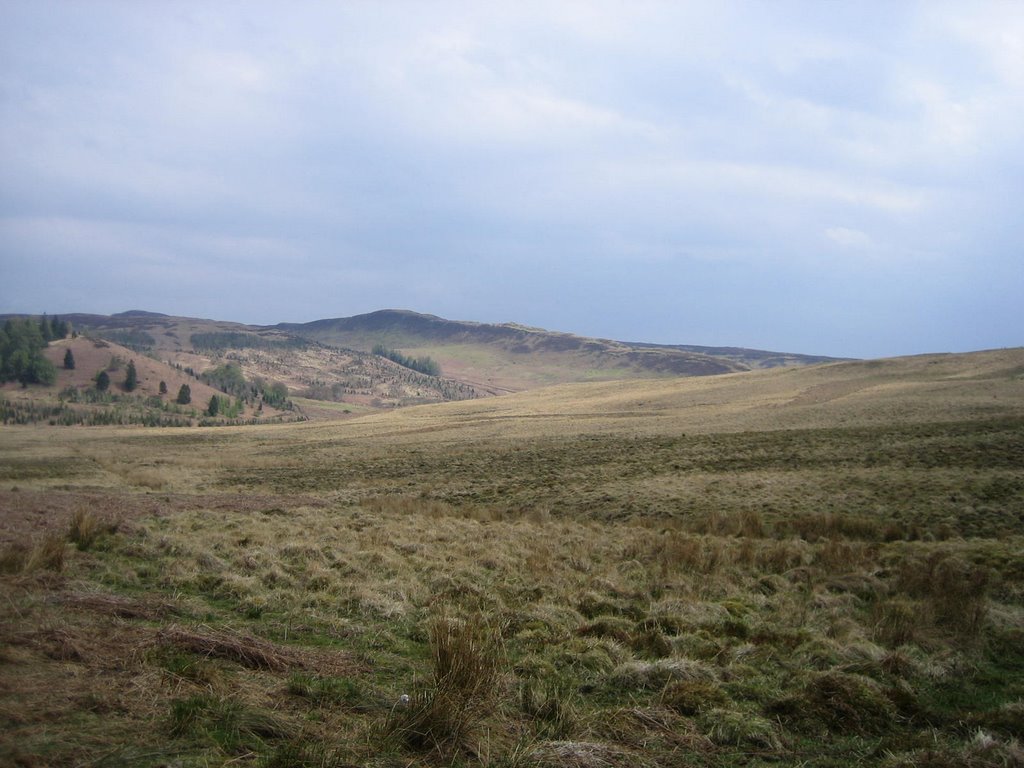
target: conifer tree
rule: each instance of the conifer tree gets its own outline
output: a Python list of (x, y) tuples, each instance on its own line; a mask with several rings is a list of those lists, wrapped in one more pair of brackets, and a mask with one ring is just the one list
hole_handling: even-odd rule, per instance
[(105, 391), (109, 388), (110, 380), (108, 373), (103, 369), (96, 377), (96, 389), (101, 392)]
[(64, 358), (63, 365), (65, 369), (70, 370), (75, 370), (75, 363), (74, 356), (72, 351), (69, 347), (65, 353)]
[(183, 405), (187, 405), (191, 403), (191, 394), (189, 385), (185, 384), (182, 384), (179, 390), (176, 400), (177, 403)]
[(133, 391), (137, 386), (138, 382), (136, 369), (133, 360), (128, 363), (124, 385), (124, 389), (129, 392)]

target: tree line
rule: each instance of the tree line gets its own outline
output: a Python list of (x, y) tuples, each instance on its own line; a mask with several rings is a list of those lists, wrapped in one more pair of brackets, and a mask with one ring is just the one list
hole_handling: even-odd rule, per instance
[(386, 358), (402, 366), (429, 376), (441, 376), (441, 369), (437, 362), (428, 356), (416, 358), (407, 356), (396, 350), (390, 349), (379, 343), (372, 348), (372, 354)]

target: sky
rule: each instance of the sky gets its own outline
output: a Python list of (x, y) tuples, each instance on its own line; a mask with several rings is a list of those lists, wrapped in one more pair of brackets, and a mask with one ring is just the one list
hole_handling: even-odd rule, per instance
[(0, 312), (111, 313), (133, 309), (260, 324), (309, 321), (399, 307), (459, 320), (519, 323), (602, 338), (674, 344), (728, 345), (836, 356), (872, 357), (1024, 346), (1024, 3), (1012, 1), (756, 2), (572, 2), (253, 2), (165, 0), (0, 0)]

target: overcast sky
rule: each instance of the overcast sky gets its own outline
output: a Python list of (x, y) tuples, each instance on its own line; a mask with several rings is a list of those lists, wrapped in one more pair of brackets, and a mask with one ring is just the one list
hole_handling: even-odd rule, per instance
[(683, 2), (225, 2), (0, 0), (0, 312), (114, 312), (137, 309), (263, 324), (348, 316), (384, 308), (405, 308), (455, 319), (520, 323), (600, 337), (666, 343), (725, 345), (862, 357), (1020, 346), (1024, 334), (1024, 2)]

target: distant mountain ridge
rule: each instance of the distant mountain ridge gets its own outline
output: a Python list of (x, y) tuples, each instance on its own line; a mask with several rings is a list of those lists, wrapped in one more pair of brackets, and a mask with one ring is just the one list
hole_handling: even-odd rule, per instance
[(437, 316), (404, 310), (386, 309), (349, 317), (318, 320), (306, 323), (279, 323), (272, 328), (309, 338), (348, 337), (358, 341), (365, 335), (390, 337), (405, 344), (429, 341), (456, 341), (533, 343), (519, 348), (512, 346), (512, 351), (525, 352), (546, 349), (561, 351), (580, 349), (599, 351), (613, 345), (639, 350), (673, 350), (745, 363), (750, 368), (776, 367), (787, 364), (802, 365), (841, 361), (846, 358), (769, 351), (745, 348), (616, 341), (553, 331), (512, 322), (496, 324), (445, 319)]

